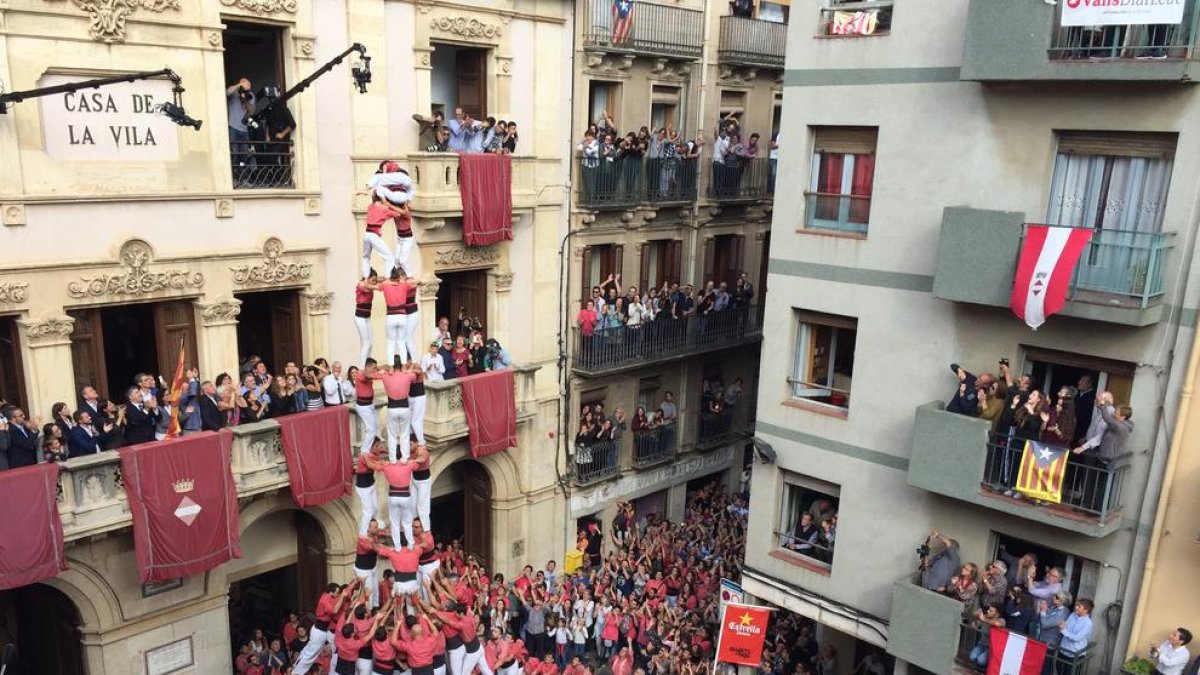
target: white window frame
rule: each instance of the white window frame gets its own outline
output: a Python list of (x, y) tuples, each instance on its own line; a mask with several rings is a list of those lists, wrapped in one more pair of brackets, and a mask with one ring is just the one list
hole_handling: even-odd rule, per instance
[[(845, 411), (849, 408), (810, 399), (829, 396), (838, 389), (833, 388), (834, 366), (837, 355), (838, 331), (851, 329), (805, 320), (798, 316), (798, 332), (793, 362), (793, 372), (789, 381), (792, 397), (806, 400), (814, 404), (826, 406), (832, 409)], [(807, 371), (811, 365), (808, 361), (809, 344), (813, 337), (813, 326), (827, 327), (832, 331), (827, 359), (829, 365), (827, 381), (823, 383), (815, 382)], [(843, 391), (849, 397), (852, 391)]]
[[(857, 228), (859, 224), (855, 223), (852, 228), (849, 219), (849, 212), (853, 200), (849, 198), (852, 196), (854, 170), (856, 161), (856, 155), (849, 153), (837, 153), (813, 152), (811, 161), (810, 182), (809, 192), (818, 194), (821, 157), (825, 155), (840, 154), (843, 158), (843, 168), (840, 185), (841, 189), (838, 194), (844, 198), (839, 200), (838, 216), (837, 220), (830, 220), (817, 218), (814, 211), (810, 225), (823, 229), (840, 231)], [(863, 227), (870, 224), (863, 222)]]
[[(784, 489), (780, 491), (780, 503), (775, 522), (775, 548), (785, 550), (792, 554), (801, 556), (813, 564), (828, 568), (832, 568), (832, 563), (827, 563), (807, 554), (786, 549), (783, 545), (783, 536), (791, 536), (790, 532), (803, 512), (789, 513), (792, 500), (792, 489), (800, 489), (818, 493), (826, 497), (837, 500), (840, 513), (840, 486), (805, 475), (783, 470), (781, 474)], [(795, 520), (789, 517), (795, 515)]]

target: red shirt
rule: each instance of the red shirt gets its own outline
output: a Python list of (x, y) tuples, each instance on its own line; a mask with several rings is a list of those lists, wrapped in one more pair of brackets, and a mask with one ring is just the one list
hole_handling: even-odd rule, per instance
[(402, 548), (398, 550), (394, 550), (387, 547), (380, 547), (380, 553), (389, 559), (392, 563), (394, 568), (397, 573), (409, 573), (414, 574), (417, 572), (419, 563), (419, 549), (414, 549)]
[(298, 638), (297, 624), (289, 621), (284, 624), (281, 631), (283, 643), (285, 645), (289, 645)]
[(393, 581), (384, 580), (379, 583), (379, 593), (382, 600), (392, 596), (393, 592)]
[(380, 288), (384, 296), (386, 304), (388, 308), (394, 308), (403, 307), (406, 303), (408, 284), (402, 281), (396, 282), (388, 281), (381, 284)]
[(368, 536), (361, 536), (357, 538), (356, 549), (356, 554), (364, 554), (372, 552), (374, 549), (374, 540)]
[(379, 375), (388, 398), (396, 400), (403, 400), (408, 398), (411, 386), (416, 377), (414, 372), (386, 372)]
[(315, 610), (315, 616), (318, 621), (332, 622), (334, 618), (334, 608), (336, 604), (336, 597), (327, 593), (322, 595)]
[(577, 321), (580, 325), (581, 333), (585, 336), (590, 336), (593, 334), (595, 325), (597, 321), (597, 316), (595, 310), (583, 309), (577, 314)]
[(393, 218), (396, 228), (397, 234), (403, 236), (411, 236), (412, 232), (412, 221), (411, 214), (407, 214), (403, 215), (397, 215)]
[(260, 665), (249, 665), (245, 671), (245, 675), (263, 675), (264, 671), (263, 667)]
[(379, 234), (383, 223), (394, 216), (394, 212), (383, 202), (372, 202), (368, 207), (366, 214), (367, 231)]
[(376, 662), (383, 663), (391, 663), (396, 657), (397, 651), (390, 641), (386, 639), (382, 641), (372, 640), (372, 647), (373, 657)]
[(367, 643), (370, 636), (353, 636), (350, 638), (345, 638), (339, 633), (335, 639), (336, 648), (339, 660), (353, 663), (357, 658), (359, 653), (363, 647)]
[(405, 464), (398, 463), (388, 463), (385, 467), (383, 471), (389, 485), (395, 488), (407, 489), (411, 486), (412, 474), (415, 466), (411, 463)]
[(407, 630), (403, 630), (404, 642), (408, 657), (407, 662), (411, 669), (432, 665), (434, 655), (437, 648), (438, 638), (436, 634), (427, 634), (419, 639), (411, 635)]
[(356, 397), (361, 400), (373, 400), (375, 395), (374, 384), (374, 380), (365, 376), (361, 371), (355, 377), (354, 381)]

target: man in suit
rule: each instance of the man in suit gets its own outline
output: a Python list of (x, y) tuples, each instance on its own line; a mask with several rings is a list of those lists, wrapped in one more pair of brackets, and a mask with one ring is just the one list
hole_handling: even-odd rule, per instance
[(80, 401), (77, 409), (89, 412), (94, 423), (97, 423), (106, 417), (105, 412), (107, 401), (102, 400), (94, 387), (89, 385), (82, 388), (80, 394)]
[(103, 424), (102, 430), (97, 429), (89, 412), (85, 408), (74, 412), (75, 424), (67, 437), (70, 458), (98, 453), (104, 450), (104, 446), (113, 427), (111, 423)]
[(216, 431), (226, 427), (226, 417), (224, 412), (220, 410), (217, 402), (215, 385), (210, 381), (204, 381), (201, 385), (202, 395), (199, 400), (201, 421), (201, 428), (206, 431)]
[(152, 396), (143, 398), (143, 392), (138, 386), (128, 388), (125, 407), (125, 416), (126, 420), (124, 437), (128, 445), (132, 445), (155, 440), (155, 435), (157, 424), (162, 413), (157, 404), (157, 399)]
[(201, 392), (198, 377), (198, 369), (192, 367), (186, 371), (187, 383), (178, 403), (179, 418), (181, 423), (181, 429), (184, 434), (200, 431), (202, 427), (201, 407), (199, 401)]
[(7, 411), (9, 444), (8, 457), (10, 469), (36, 464), (38, 455), (38, 442), (40, 420), (29, 421), (22, 409), (14, 407)]
[(8, 433), (9, 428), (7, 418), (4, 414), (0, 413), (0, 471), (10, 468), (9, 463), (8, 455), (10, 444), (10, 439)]

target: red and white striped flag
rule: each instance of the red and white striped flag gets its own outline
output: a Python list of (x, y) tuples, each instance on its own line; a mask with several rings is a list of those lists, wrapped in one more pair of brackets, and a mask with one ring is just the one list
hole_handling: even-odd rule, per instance
[(992, 627), (989, 631), (990, 649), (986, 675), (1041, 675), (1047, 649), (1046, 643), (1003, 629)]
[(1061, 310), (1065, 303), (1067, 291), (1074, 268), (1091, 237), (1092, 230), (1084, 228), (1052, 227), (1044, 225), (1027, 225), (1014, 281), (1011, 298), (1011, 306), (1015, 314), (1035, 330), (1050, 316)]

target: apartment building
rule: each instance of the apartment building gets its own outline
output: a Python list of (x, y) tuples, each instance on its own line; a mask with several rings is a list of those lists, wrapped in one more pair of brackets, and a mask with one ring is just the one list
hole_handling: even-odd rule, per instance
[[(760, 377), (755, 435), (773, 446), (777, 459), (753, 466), (751, 517), (744, 584), (747, 593), (818, 622), (818, 640), (837, 646), (840, 670), (847, 673), (866, 653), (880, 653), (901, 673), (911, 667), (943, 674), (962, 667), (980, 635), (964, 624), (962, 603), (921, 587), (918, 550), (934, 530), (957, 542), (960, 559), (983, 567), (1002, 556), (1037, 555), (1040, 579), (1048, 565), (1062, 569), (1064, 590), (1095, 601), (1094, 632), (1074, 672), (1105, 672), (1118, 667), (1128, 650), (1169, 449), (1178, 393), (1187, 368), (1198, 304), (1194, 263), (1198, 153), (1189, 138), (1200, 108), (1192, 77), (1197, 8), (1189, 1), (1149, 26), (1112, 14), (1079, 26), (1071, 3), (909, 0), (831, 4), (791, 15), (782, 128), (790, 150), (780, 161), (773, 225), (763, 352), (776, 356)], [(1085, 377), (1132, 407), (1134, 428), (1122, 455), (1107, 466), (1069, 468), (1060, 505), (1006, 496), (1021, 449), (983, 421), (944, 410), (958, 384), (948, 364), (996, 374), (1001, 357), (1051, 397)], [(1087, 228), (1092, 236), (1072, 275), (1065, 308), (1033, 332), (1008, 308), (1016, 262), (1027, 226)], [(831, 550), (793, 545), (803, 512), (818, 521), (836, 514), (836, 544)], [(1158, 613), (1147, 618), (1155, 633), (1187, 619)], [(1173, 584), (1157, 578), (1160, 597)]]
[[(596, 518), (606, 529), (619, 501), (632, 500), (639, 514), (660, 511), (676, 519), (682, 515), (688, 491), (719, 477), (737, 486), (753, 424), (767, 248), (769, 244), (776, 153), (770, 150), (778, 129), (788, 6), (767, 1), (733, 13), (728, 3), (691, 0), (676, 3), (638, 2), (627, 25), (609, 0), (576, 0), (572, 145), (580, 145), (590, 124), (600, 124), (602, 135), (615, 126), (615, 145), (627, 134), (670, 128), (670, 138), (701, 143), (692, 154), (681, 144), (677, 153), (589, 157), (578, 147), (575, 152), (569, 231), (563, 241), (562, 347), (567, 366), (564, 381), (568, 408), (561, 431), (566, 449), (563, 471), (571, 486), (568, 526), (571, 535)], [(624, 297), (633, 286), (640, 293), (691, 283), (699, 292), (707, 282), (726, 283), (731, 293), (743, 273), (755, 292), (749, 302), (705, 317), (659, 320), (590, 336), (581, 334), (576, 316), (598, 286)], [(714, 168), (712, 147), (720, 120), (734, 120), (747, 144), (755, 133), (756, 152)], [(626, 431), (618, 440), (578, 442), (585, 413), (599, 404), (608, 420), (621, 408)], [(632, 423), (640, 408), (651, 418), (666, 402), (677, 410), (677, 422), (658, 428), (633, 431)]]
[[(174, 98), (174, 82), (159, 77), (12, 104), (0, 118), (0, 199), (5, 257), (0, 264), (0, 396), (46, 419), (57, 400), (73, 408), (85, 383), (118, 402), (137, 371), (172, 375), (180, 341), (205, 378), (232, 373), (253, 353), (279, 373), (287, 361), (359, 360), (359, 340), (353, 322), (366, 197), (356, 193), (384, 159), (398, 160), (415, 181), (413, 273), (420, 278), (418, 343), (428, 345), (438, 315), (476, 315), (516, 361), (518, 448), (475, 460), (468, 446), (461, 388), (453, 382), (430, 385), (426, 420), (433, 460), (435, 530), (457, 539), (495, 570), (511, 575), (528, 559), (561, 558), (565, 542), (535, 536), (535, 527), (561, 522), (566, 505), (550, 464), (559, 409), (555, 361), (557, 270), (534, 261), (553, 260), (567, 214), (569, 111), (561, 94), (571, 88), (572, 8), (556, 2), (437, 3), (371, 0), (92, 3), (18, 0), (0, 5), (0, 79), (9, 93), (167, 66), (180, 76), (182, 106), (202, 127), (178, 127), (149, 110)], [(282, 607), (311, 611), (325, 583), (351, 577), (358, 507), (353, 496), (318, 508), (297, 509), (291, 497), (277, 423), (266, 421), (234, 428), (233, 457), (244, 556), (207, 573), (166, 584), (139, 584), (127, 502), (115, 452), (71, 459), (62, 466), (59, 497), (70, 570), (45, 582), (0, 593), (4, 629), (34, 670), (45, 673), (228, 672), (234, 640), (245, 640), (247, 611), (259, 625), (275, 625)], [(457, 108), (519, 122), (523, 133), (512, 161), (512, 240), (484, 247), (464, 244), (458, 156), (422, 152), (412, 114)], [(226, 88), (246, 77), (252, 89), (312, 84), (286, 103), (296, 121), (292, 136), (250, 145), (233, 136)], [(382, 308), (376, 308), (375, 357), (383, 359)], [(305, 79), (340, 55), (345, 59), (309, 83)], [(351, 73), (373, 73), (362, 94)]]

